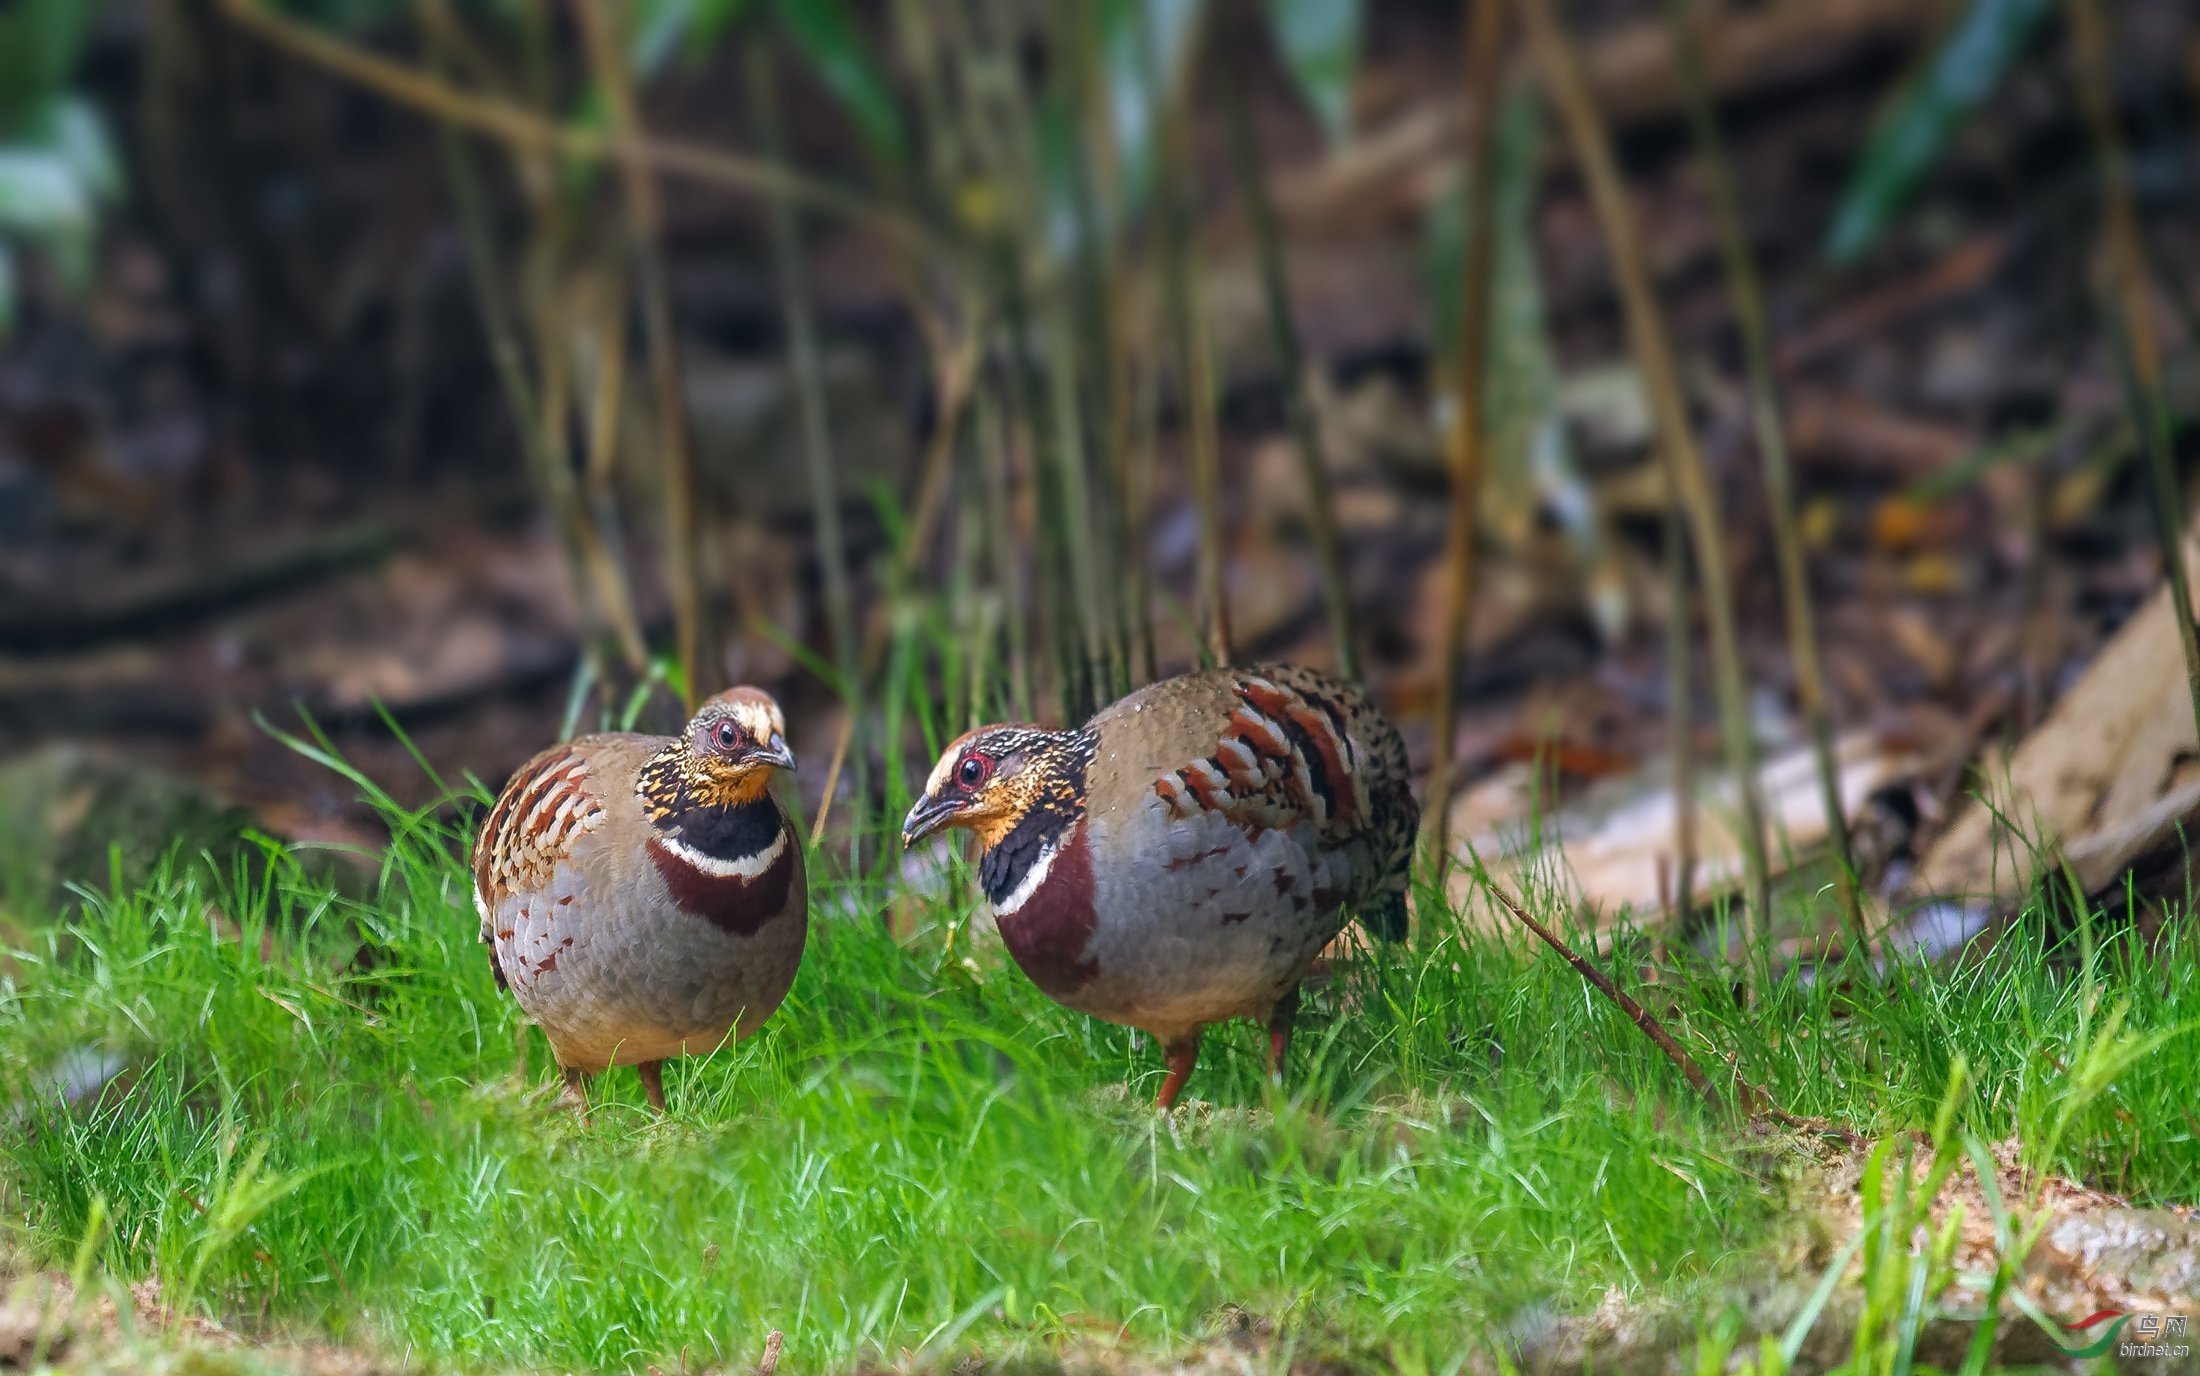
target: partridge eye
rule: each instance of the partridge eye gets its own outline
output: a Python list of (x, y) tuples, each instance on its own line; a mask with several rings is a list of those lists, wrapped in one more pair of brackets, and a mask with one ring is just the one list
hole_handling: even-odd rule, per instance
[(965, 787), (975, 788), (985, 780), (987, 773), (986, 763), (981, 759), (975, 756), (964, 759), (958, 770), (958, 781)]
[(739, 730), (732, 722), (721, 722), (715, 727), (714, 736), (716, 744), (722, 748), (732, 749), (739, 741)]

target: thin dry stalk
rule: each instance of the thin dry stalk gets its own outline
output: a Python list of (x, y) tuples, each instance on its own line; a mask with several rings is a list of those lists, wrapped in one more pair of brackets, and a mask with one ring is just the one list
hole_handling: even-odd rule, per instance
[(1467, 179), (1466, 245), (1451, 450), (1452, 477), (1446, 552), (1446, 604), (1438, 667), (1434, 747), (1425, 814), (1437, 884), (1442, 885), (1450, 864), (1450, 801), (1457, 735), (1458, 686), (1475, 592), (1479, 494), (1486, 429), (1484, 407), (1491, 284), (1494, 256), (1498, 114), (1505, 35), (1506, 0), (1477, 0), (1467, 27), (1465, 57), (1472, 149)]
[(1676, 923), (1685, 924), (1693, 909), (1693, 885), (1697, 846), (1697, 816), (1693, 653), (1685, 520), (1677, 505), (1668, 503), (1663, 519), (1667, 603), (1666, 652), (1668, 707), (1667, 729), (1675, 803), (1675, 858), (1670, 913)]
[(2147, 451), (2161, 554), (2176, 604), (2185, 613), (2176, 617), (2196, 722), (2200, 730), (2200, 633), (2196, 633), (2180, 533), (2183, 520), (2183, 498), (2176, 478), (2168, 412), (2163, 399), (2160, 349), (2150, 313), (2151, 284), (2129, 186), (2127, 165), (2108, 85), (2108, 34), (2096, 0), (2068, 0), (2078, 92), (2094, 144), (2102, 186), (2105, 239), (2117, 314), (2110, 326), (2119, 333), (2135, 422)]
[[(1101, 275), (1103, 288), (1101, 343), (1107, 402), (1105, 433), (1107, 472), (1110, 480), (1111, 568), (1132, 570), (1130, 585), (1112, 588), (1114, 658), (1118, 672), (1113, 694), (1119, 697), (1152, 677), (1150, 608), (1146, 589), (1145, 514), (1131, 505), (1142, 498), (1141, 465), (1150, 461), (1150, 449), (1140, 451), (1133, 436), (1136, 379), (1125, 303), (1119, 287), (1122, 259), (1111, 248), (1102, 260)], [(1136, 677), (1141, 648), (1145, 653), (1144, 678)], [(1095, 118), (1093, 125), (1104, 127), (1108, 121)]]
[(1633, 349), (1653, 409), (1660, 449), (1689, 521), (1711, 637), (1712, 659), (1728, 765), (1734, 775), (1749, 905), (1743, 933), (1753, 961), (1759, 953), (1756, 937), (1770, 921), (1771, 901), (1762, 812), (1730, 579), (1722, 546), (1724, 523), (1717, 493), (1691, 429), (1678, 372), (1606, 128), (1591, 91), (1580, 55), (1551, 13), (1549, 0), (1521, 0), (1521, 8), (1537, 66), (1566, 126), (1609, 251)]
[(1051, 340), (1048, 397), (1057, 527), (1066, 538), (1064, 546), (1079, 632), (1069, 639), (1080, 660), (1079, 691), (1067, 720), (1081, 720), (1106, 702), (1106, 684), (1112, 680), (1108, 633), (1111, 623), (1100, 584), (1093, 537), (1095, 528), (1108, 529), (1109, 523), (1088, 519), (1094, 493), (1087, 474), (1083, 418), (1080, 404), (1078, 328), (1069, 305), (1058, 292), (1049, 298), (1046, 321)]
[[(1253, 135), (1243, 80), (1233, 75), (1226, 79), (1233, 160), (1239, 188), (1252, 220), (1278, 367), (1282, 377), (1288, 419), (1307, 495), (1310, 526), (1339, 672), (1355, 682), (1361, 675), (1335, 502), (1304, 354), (1294, 320), (1277, 225), (1264, 170)], [(1484, 0), (1484, 8), (1501, 9), (1503, 0)]]
[[(815, 324), (804, 278), (800, 229), (795, 207), (786, 197), (772, 198), (771, 234), (774, 262), (791, 372), (794, 380), (830, 634), (836, 667), (843, 677), (843, 693), (859, 713), (862, 699), (850, 578), (839, 510), (839, 484), (825, 401)], [(786, 156), (771, 55), (760, 42), (750, 52), (749, 73), (756, 114), (771, 160), (781, 164)]]
[(1039, 365), (1031, 350), (1021, 259), (1005, 241), (996, 256), (998, 296), (1005, 326), (1006, 357), (1001, 370), (999, 395), (1012, 457), (1019, 454), (1028, 460), (1033, 537), (1030, 543), (1036, 567), (1042, 629), (1055, 669), (1056, 709), (1064, 721), (1082, 720), (1086, 700), (1085, 661), (1075, 599), (1075, 576), (1067, 529), (1066, 497), (1058, 485), (1059, 472), (1033, 376)]
[(1092, 482), (1086, 472), (1084, 433), (1076, 444), (1077, 482), (1089, 501), (1083, 558), (1092, 600), (1086, 638), (1095, 669), (1095, 706), (1122, 696), (1130, 687), (1131, 636), (1126, 600), (1115, 580), (1101, 572), (1125, 568), (1130, 558), (1123, 515), (1118, 509), (1125, 446), (1120, 327), (1113, 284), (1120, 269), (1113, 226), (1112, 112), (1104, 99), (1097, 5), (1058, 6), (1056, 30), (1065, 53), (1070, 99), (1079, 116), (1082, 156), (1071, 159), (1071, 193), (1080, 246), (1075, 269), (1074, 307), (1064, 301), (1055, 311), (1056, 329), (1069, 335), (1056, 349), (1057, 389), (1068, 393), (1066, 413), (1086, 420), (1102, 481)]
[(1185, 380), (1190, 427), (1191, 474), (1200, 533), (1196, 572), (1206, 657), (1215, 665), (1231, 664), (1233, 655), (1225, 577), (1225, 557), (1220, 471), (1217, 370), (1210, 322), (1198, 299), (1196, 253), (1187, 243), (1184, 249), (1185, 279), (1179, 296), (1189, 336), (1181, 335), (1190, 357)]
[(1160, 375), (1149, 300), (1143, 297), (1135, 328), (1123, 346), (1124, 389), (1130, 418), (1127, 446), (1119, 476), (1122, 487), (1121, 508), (1125, 525), (1124, 544), (1130, 560), (1130, 602), (1139, 682), (1152, 682), (1158, 675), (1153, 602), (1153, 581), (1147, 534), (1160, 432)]
[(441, 129), (439, 144), (451, 190), (471, 282), (489, 344), (490, 353), (522, 450), (556, 522), (577, 609), (595, 609), (600, 626), (582, 637), (583, 651), (596, 682), (608, 684), (599, 640), (606, 629), (636, 673), (646, 666), (646, 652), (635, 654), (643, 639), (623, 572), (608, 556), (574, 485), (561, 446), (553, 448), (550, 425), (523, 350), (517, 308), (508, 294), (509, 278), (491, 224), (486, 192), (472, 152), (458, 129)]
[(573, 8), (587, 48), (594, 77), (603, 95), (617, 146), (625, 153), (618, 162), (634, 252), (657, 415), (656, 435), (663, 467), (667, 553), (667, 580), (674, 612), (676, 660), (681, 670), (687, 709), (692, 712), (703, 695), (703, 601), (701, 587), (698, 495), (676, 332), (673, 326), (661, 252), (661, 214), (654, 174), (640, 153), (646, 144), (625, 62), (609, 15), (593, 0), (574, 0)]
[[(1041, 541), (1041, 570), (1052, 586), (1051, 608), (1063, 720), (1080, 721), (1099, 706), (1106, 671), (1109, 618), (1100, 589), (1094, 544), (1093, 495), (1087, 474), (1081, 327), (1068, 284), (1075, 265), (1028, 261), (1021, 251), (1002, 254), (1002, 305), (1017, 363), (1018, 407), (1028, 436)], [(1034, 131), (1038, 124), (1023, 62), (1013, 60), (1023, 33), (1021, 6), (995, 1), (983, 41), (997, 73), (992, 86), (999, 123), (986, 141), (993, 177), (1007, 187), (1019, 246), (1046, 242), (1046, 211), (1037, 192), (1043, 178)], [(1090, 236), (1097, 234), (1088, 187), (1078, 169), (1072, 175), (1072, 204)], [(1073, 82), (1083, 68), (1077, 38), (1084, 26), (1075, 13), (1056, 10), (1072, 29), (1064, 46)]]
[(1668, 0), (1668, 13), (1680, 60), (1681, 84), (1707, 180), (1728, 288), (1740, 333), (1773, 530), (1789, 646), (1800, 706), (1812, 739), (1843, 916), (1858, 951), (1868, 948), (1870, 936), (1863, 912), (1847, 822), (1840, 798), (1830, 710), (1795, 504), (1791, 466), (1775, 376), (1764, 295), (1748, 240), (1729, 156), (1708, 95), (1701, 35), (1683, 0)]
[[(928, 549), (947, 492), (962, 415), (975, 381), (982, 328), (975, 318), (958, 346), (948, 348), (943, 328), (933, 325), (930, 311), (919, 310), (920, 327), (931, 342), (937, 367), (937, 424), (927, 443), (917, 499), (906, 538), (895, 558), (888, 586), (897, 590), (910, 586), (924, 551)], [(822, 840), (856, 722), (855, 712), (845, 714), (836, 741), (818, 813), (813, 821), (809, 843), (813, 848)], [(873, 599), (865, 624), (860, 667), (861, 680), (866, 683), (876, 674), (887, 643), (889, 625), (887, 599)]]
[(571, 531), (571, 544), (587, 574), (597, 620), (606, 623), (635, 682), (648, 672), (647, 649), (622, 566), (612, 552), (588, 493), (575, 481), (567, 421), (576, 407), (572, 362), (563, 346), (570, 331), (564, 302), (546, 303), (535, 326), (541, 360), (540, 414), (535, 421), (552, 508)]
[(1029, 666), (1028, 605), (1024, 578), (1016, 563), (1017, 537), (1022, 528), (1016, 517), (1013, 441), (1006, 404), (996, 395), (993, 404), (978, 407), (985, 472), (986, 518), (984, 522), (990, 581), (1003, 594), (1011, 696), (1015, 715), (1028, 720), (1032, 714), (1034, 694)]
[(445, 81), (342, 40), (310, 24), (287, 17), (263, 0), (219, 0), (221, 11), (230, 21), (295, 56), (407, 107), (529, 152), (586, 160), (631, 163), (656, 171), (748, 193), (782, 193), (814, 208), (830, 212), (932, 252), (941, 249), (928, 230), (906, 216), (848, 191), (711, 146), (676, 140), (624, 139), (597, 130), (560, 124), (519, 105), (462, 91)]
[(1142, 35), (1148, 100), (1162, 111), (1159, 157), (1156, 161), (1164, 298), (1179, 371), (1181, 409), (1190, 462), (1190, 483), (1199, 526), (1195, 584), (1204, 658), (1213, 665), (1229, 665), (1232, 655), (1225, 586), (1216, 383), (1211, 334), (1200, 297), (1197, 250), (1192, 233), (1188, 183), (1189, 129), (1182, 103), (1165, 91), (1166, 75), (1160, 69), (1157, 37), (1149, 6)]
[(597, 310), (584, 338), (592, 342), (587, 363), (590, 379), (583, 498), (591, 517), (587, 546), (594, 578), (631, 675), (638, 681), (648, 671), (648, 652), (619, 545), (619, 526), (613, 480), (620, 421), (623, 416), (626, 367), (624, 295), (616, 282), (599, 279), (604, 289), (596, 293)]

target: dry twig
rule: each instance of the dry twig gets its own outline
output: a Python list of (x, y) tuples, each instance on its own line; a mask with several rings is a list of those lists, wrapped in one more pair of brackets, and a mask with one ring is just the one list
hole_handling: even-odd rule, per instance
[(312, 25), (286, 16), (260, 0), (219, 0), (222, 12), (231, 21), (301, 59), (430, 116), (528, 151), (592, 160), (637, 163), (652, 170), (754, 194), (778, 193), (931, 251), (941, 247), (926, 228), (906, 216), (849, 191), (718, 148), (686, 141), (640, 138), (629, 141), (596, 130), (560, 124), (509, 102), (463, 91), (438, 78), (332, 36)]
[[(1360, 672), (1340, 531), (1308, 371), (1293, 315), (1275, 216), (1251, 127), (1243, 81), (1233, 76), (1226, 82), (1232, 150), (1238, 182), (1253, 224), (1271, 328), (1294, 446), (1307, 492), (1309, 520), (1339, 672), (1357, 682)], [(1481, 9), (1501, 12), (1504, 0), (1482, 0)]]
[(1682, 387), (1626, 192), (1578, 52), (1550, 11), (1551, 0), (1520, 0), (1538, 68), (1565, 123), (1609, 251), (1635, 358), (1652, 406), (1661, 454), (1688, 516), (1711, 635), (1714, 676), (1729, 768), (1735, 778), (1739, 829), (1748, 882), (1747, 942), (1752, 959), (1757, 955), (1755, 935), (1770, 921), (1770, 886), (1754, 750), (1729, 577), (1723, 545), (1725, 526), (1718, 496), (1689, 423)]
[(573, 7), (622, 157), (619, 166), (634, 253), (657, 413), (655, 431), (664, 473), (668, 585), (674, 610), (676, 653), (688, 712), (692, 712), (703, 696), (703, 605), (699, 556), (698, 495), (677, 336), (673, 325), (661, 251), (661, 215), (654, 173), (639, 153), (645, 142), (627, 68), (609, 16), (591, 0), (574, 0)]

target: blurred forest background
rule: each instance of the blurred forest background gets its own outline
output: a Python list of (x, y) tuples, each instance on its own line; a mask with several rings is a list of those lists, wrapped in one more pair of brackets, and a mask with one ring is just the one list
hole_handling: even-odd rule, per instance
[[(1886, 901), (1935, 887), (2008, 894), (1991, 828), (1965, 821), (1981, 763), (2017, 746), (2022, 811), (2065, 841), (2093, 889), (2156, 855), (2199, 801), (2183, 649), (2158, 591), (2183, 520), (2199, 341), (2200, 15), (2179, 0), (1602, 0), (1509, 7), (1400, 0), (646, 0), (599, 6), (536, 0), (7, 0), (0, 17), (0, 750), (0, 802), (47, 882), (105, 870), (108, 843), (251, 823), (278, 837), (375, 845), (378, 824), (352, 788), (261, 729), (306, 718), (408, 804), (467, 771), (490, 783), (574, 723), (678, 721), (687, 691), (762, 683), (787, 705), (806, 815), (867, 864), (931, 746), (981, 716), (1065, 720), (1201, 657), (1288, 658), (1362, 674), (1401, 724), (1445, 839), (1495, 858), (1529, 817), (1563, 820), (1565, 870), (1599, 908), (1655, 912), (1725, 888), (1752, 899), (1815, 852), (1804, 935), (1882, 920)], [(2107, 673), (2089, 672), (2153, 596), (2160, 624)], [(1983, 910), (1932, 908), (1921, 940), (1968, 936)], [(2181, 847), (2130, 894), (2184, 893)], [(1735, 760), (1763, 766), (1757, 789), (1721, 789)]]

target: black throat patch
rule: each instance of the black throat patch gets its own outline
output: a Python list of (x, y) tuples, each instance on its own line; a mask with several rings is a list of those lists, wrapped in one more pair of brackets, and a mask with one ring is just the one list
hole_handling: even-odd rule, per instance
[(1014, 892), (1046, 848), (1060, 839), (1068, 827), (1085, 813), (1086, 769), (1094, 754), (1097, 741), (1089, 732), (1080, 731), (1070, 735), (1034, 764), (1043, 771), (1036, 799), (1003, 839), (984, 853), (979, 866), (980, 884), (990, 901), (998, 904)]
[(767, 793), (747, 802), (727, 802), (711, 777), (703, 771), (682, 744), (674, 744), (648, 761), (641, 771), (638, 793), (647, 813), (657, 830), (674, 835), (691, 850), (714, 859), (737, 861), (759, 853), (773, 843), (779, 832), (782, 815)]
[(782, 818), (775, 803), (767, 796), (749, 803), (730, 806), (696, 804), (665, 814), (655, 822), (660, 830), (676, 833), (680, 841), (696, 852), (717, 860), (738, 861), (766, 850), (779, 836)]

